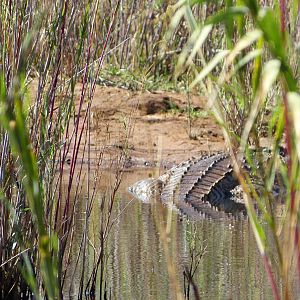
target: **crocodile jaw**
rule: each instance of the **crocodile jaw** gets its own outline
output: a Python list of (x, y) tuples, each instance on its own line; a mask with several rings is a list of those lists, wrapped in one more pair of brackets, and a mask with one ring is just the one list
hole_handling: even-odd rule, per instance
[(165, 183), (169, 178), (170, 174), (166, 173), (167, 174), (164, 174), (158, 178), (150, 178), (138, 181), (127, 189), (136, 198), (141, 201), (145, 203), (150, 203), (150, 202), (159, 198), (161, 193), (162, 188)]
[(150, 203), (152, 198), (156, 195), (158, 190), (160, 189), (161, 185), (158, 180), (153, 178), (148, 178), (150, 179), (141, 180), (137, 182), (128, 188), (129, 192), (136, 198), (141, 201), (145, 203)]

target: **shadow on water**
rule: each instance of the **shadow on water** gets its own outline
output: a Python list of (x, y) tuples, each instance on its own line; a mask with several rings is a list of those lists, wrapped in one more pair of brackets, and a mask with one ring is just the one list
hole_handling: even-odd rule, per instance
[[(183, 292), (184, 275), (183, 270), (190, 264), (189, 237), (192, 230), (196, 230), (196, 251), (202, 251), (207, 248), (193, 279), (198, 287), (201, 299), (272, 299), (272, 293), (248, 220), (238, 220), (220, 219), (216, 220), (204, 219), (193, 223), (181, 217), (174, 211), (172, 217), (169, 244), (173, 262), (176, 268), (180, 284)], [(146, 178), (149, 171), (143, 173), (125, 173), (121, 187), (114, 206), (114, 222), (107, 245), (106, 294), (107, 299), (172, 299), (172, 292), (170, 287), (165, 255), (153, 211), (153, 206), (134, 199), (125, 189), (139, 178)], [(64, 294), (66, 299), (77, 299), (80, 269), (71, 277), (73, 265), (78, 253), (84, 221), (85, 200), (83, 196), (78, 203), (75, 227), (75, 239), (71, 248), (71, 265), (68, 271)], [(87, 258), (86, 270), (91, 271), (99, 243), (99, 230), (100, 216), (99, 202), (96, 197), (95, 206), (92, 212), (89, 229), (89, 246), (86, 254)], [(95, 299), (100, 299), (99, 294)]]

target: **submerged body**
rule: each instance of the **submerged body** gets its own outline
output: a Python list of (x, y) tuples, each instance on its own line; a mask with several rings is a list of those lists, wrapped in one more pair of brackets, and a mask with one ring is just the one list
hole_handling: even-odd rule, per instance
[(139, 181), (129, 188), (129, 191), (140, 200), (144, 202), (149, 202), (153, 199), (158, 199), (166, 204), (175, 205), (178, 210), (187, 215), (194, 218), (203, 217), (220, 217), (220, 211), (235, 214), (245, 214), (246, 210), (242, 197), (237, 196), (238, 182), (234, 175), (230, 155), (226, 153), (219, 153), (213, 155), (190, 159), (171, 169), (157, 179), (148, 179)]

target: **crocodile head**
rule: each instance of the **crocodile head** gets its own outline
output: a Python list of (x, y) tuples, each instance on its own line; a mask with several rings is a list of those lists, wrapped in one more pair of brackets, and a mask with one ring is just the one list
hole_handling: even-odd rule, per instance
[(148, 179), (140, 180), (128, 188), (129, 192), (134, 195), (137, 199), (145, 203), (149, 203), (159, 195), (160, 195), (161, 189), (162, 189), (163, 181), (154, 178), (150, 178)]
[(138, 181), (127, 189), (135, 197), (139, 200), (145, 203), (149, 203), (153, 200), (159, 198), (163, 187), (170, 176), (171, 175), (167, 172), (159, 177), (160, 178), (150, 178)]

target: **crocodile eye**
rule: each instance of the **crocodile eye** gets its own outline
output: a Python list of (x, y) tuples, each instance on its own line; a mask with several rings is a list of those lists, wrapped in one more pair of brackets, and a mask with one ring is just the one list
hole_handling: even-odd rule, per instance
[(283, 157), (286, 157), (287, 155), (287, 150), (284, 146), (280, 146), (279, 149), (279, 155)]

